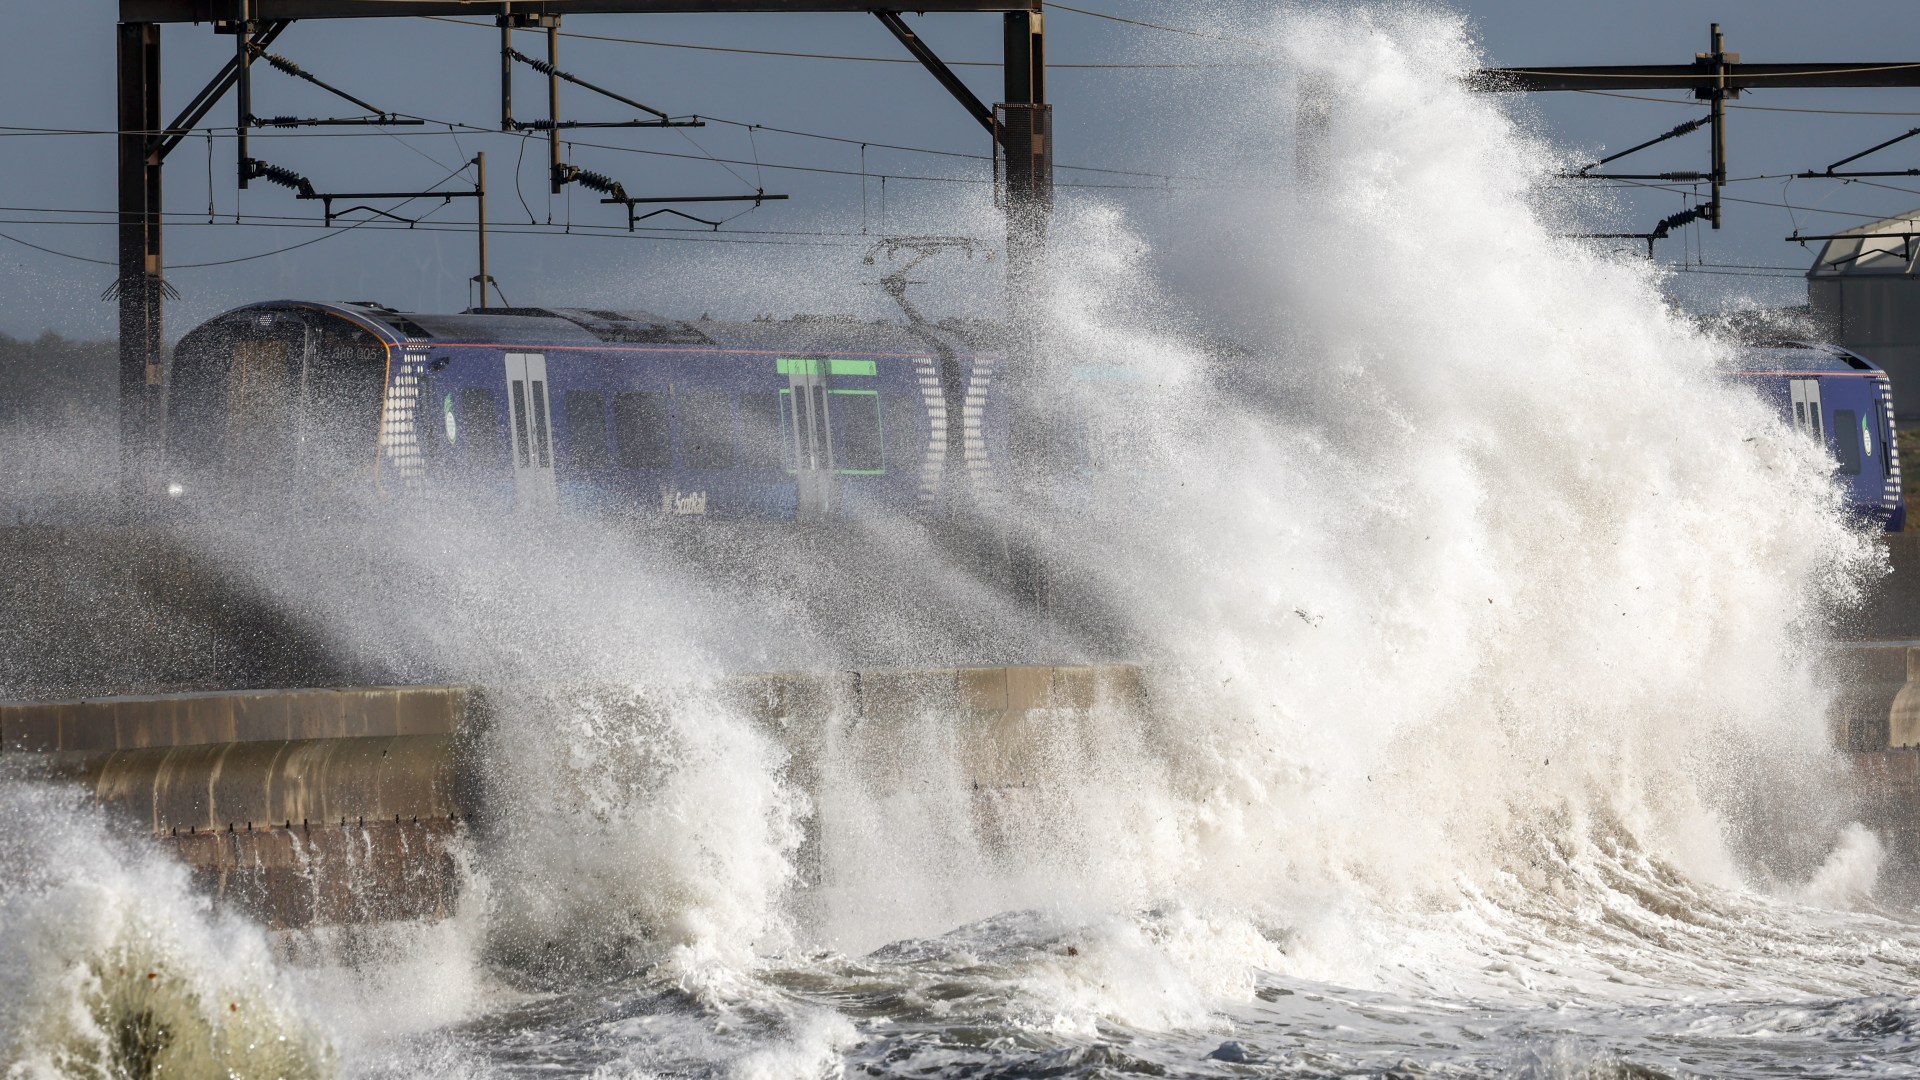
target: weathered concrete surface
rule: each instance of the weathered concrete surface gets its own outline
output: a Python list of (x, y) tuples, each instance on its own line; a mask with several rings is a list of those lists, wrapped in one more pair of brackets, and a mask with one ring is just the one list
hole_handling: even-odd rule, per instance
[(1889, 718), (1897, 697), (1909, 683), (1909, 648), (1902, 643), (1855, 643), (1834, 649), (1829, 655), (1830, 671), (1837, 691), (1830, 716), (1833, 746), (1846, 750), (1869, 751), (1889, 746)]
[(465, 823), (441, 819), (405, 820), (263, 826), (245, 830), (165, 837), (161, 842), (190, 867), (194, 881), (210, 895), (276, 929), (447, 917), (457, 904), (461, 874), (455, 851)]
[(454, 685), (186, 693), (137, 697), (107, 697), (58, 702), (0, 702), (0, 748), (38, 752), (124, 750), (240, 742), (418, 735), (450, 735), (462, 728), (478, 703), (473, 689)]
[(1905, 652), (1906, 681), (1892, 702), (1889, 711), (1887, 736), (1882, 745), (1891, 748), (1913, 747), (1920, 744), (1920, 648), (1907, 648)]
[(418, 735), (222, 743), (56, 756), (54, 767), (85, 782), (100, 802), (148, 826), (157, 835), (227, 831), (256, 826), (416, 819), (458, 819), (469, 811), (460, 796), (462, 763), (452, 735)]
[(34, 755), (53, 773), (85, 785), (99, 801), (146, 828), (189, 867), (209, 893), (278, 929), (354, 921), (437, 917), (450, 911), (459, 888), (453, 846), (477, 806), (468, 758), (484, 714), (480, 695), (471, 688), (422, 686), (178, 694), (54, 702), (0, 702), (0, 753)]
[[(104, 804), (144, 826), (185, 863), (213, 894), (276, 927), (445, 915), (459, 892), (457, 845), (470, 826), (487, 824), (486, 781), (477, 753), (489, 722), (486, 695), (473, 687), (443, 686), (195, 693), (53, 702), (0, 702), (0, 753), (34, 755), (56, 774), (83, 784)], [(902, 731), (931, 717), (946, 726), (961, 769), (982, 798), (1028, 785), (1057, 740), (1095, 737), (1079, 728), (1097, 707), (1146, 714), (1146, 691), (1139, 668), (1110, 666), (1033, 666), (749, 675), (725, 680), (717, 691), (736, 708), (773, 731), (789, 747), (794, 780), (810, 790), (819, 780), (823, 755), (840, 751), (883, 760), (903, 752)], [(536, 696), (562, 707), (596, 696), (596, 687), (549, 687)], [(616, 703), (624, 692), (609, 688), (601, 695)]]

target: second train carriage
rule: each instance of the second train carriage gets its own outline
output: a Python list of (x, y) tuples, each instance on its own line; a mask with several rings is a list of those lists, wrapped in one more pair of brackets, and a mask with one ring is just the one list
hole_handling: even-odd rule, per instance
[(1832, 457), (1852, 513), (1894, 532), (1903, 530), (1906, 514), (1898, 456), (1891, 382), (1885, 372), (1865, 358), (1841, 348), (1792, 342), (1753, 346), (1739, 354), (1733, 374), (1773, 402), (1791, 425), (1822, 444)]
[[(803, 519), (911, 512), (938, 504), (946, 482), (987, 490), (1006, 441), (1007, 409), (998, 377), (1001, 358), (960, 329), (940, 328), (955, 386), (942, 386), (942, 359), (899, 325), (829, 318), (737, 323), (672, 321), (643, 313), (563, 308), (485, 309), (452, 315), (404, 313), (377, 304), (277, 301), (236, 308), (192, 331), (175, 350), (168, 425), (168, 477), (176, 493), (287, 481), (306, 491), (366, 469), (389, 492), (449, 492), (532, 508), (556, 505), (648, 509), (680, 517)], [(949, 439), (950, 410), (961, 431)]]

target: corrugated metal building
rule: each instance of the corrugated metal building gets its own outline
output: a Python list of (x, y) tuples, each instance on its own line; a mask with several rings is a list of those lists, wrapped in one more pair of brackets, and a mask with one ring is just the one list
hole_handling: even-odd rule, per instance
[(1899, 418), (1920, 420), (1920, 275), (1920, 209), (1848, 230), (1827, 241), (1807, 275), (1811, 314), (1835, 342), (1879, 364), (1892, 378)]

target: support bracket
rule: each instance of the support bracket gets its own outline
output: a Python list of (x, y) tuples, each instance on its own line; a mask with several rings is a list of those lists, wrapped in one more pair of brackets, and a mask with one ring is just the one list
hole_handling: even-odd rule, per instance
[(961, 105), (972, 116), (997, 140), (1001, 137), (993, 112), (902, 20), (898, 12), (881, 10), (873, 13), (923, 66), (927, 68)]

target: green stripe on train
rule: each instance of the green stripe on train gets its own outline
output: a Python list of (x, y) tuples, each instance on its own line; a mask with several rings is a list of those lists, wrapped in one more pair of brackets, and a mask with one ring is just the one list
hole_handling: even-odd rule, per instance
[(877, 376), (877, 362), (869, 360), (803, 358), (778, 358), (776, 362), (777, 372), (782, 375)]

